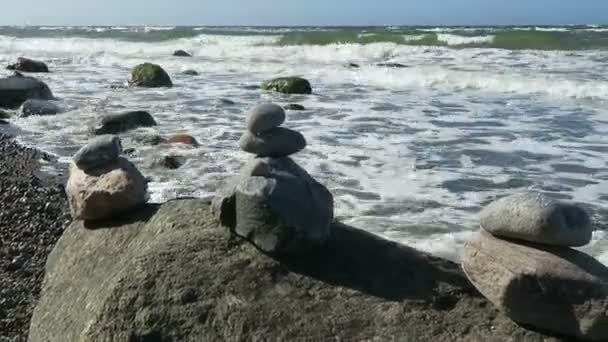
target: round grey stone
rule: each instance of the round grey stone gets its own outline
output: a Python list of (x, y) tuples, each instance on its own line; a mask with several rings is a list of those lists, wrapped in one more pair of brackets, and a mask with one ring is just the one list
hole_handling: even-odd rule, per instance
[(121, 141), (119, 137), (115, 135), (101, 135), (91, 140), (76, 153), (73, 157), (74, 162), (81, 170), (88, 171), (103, 166), (115, 163), (118, 159), (119, 156), (122, 151)]
[(246, 124), (249, 131), (255, 134), (259, 134), (280, 126), (286, 119), (284, 108), (272, 103), (265, 103), (255, 107), (248, 112), (246, 120)]
[(559, 202), (537, 192), (524, 192), (502, 198), (488, 205), (480, 214), (480, 224), (482, 228), (497, 237), (509, 238), (549, 245), (566, 246), (574, 247), (586, 245), (590, 242), (592, 235), (592, 229), (590, 217), (585, 210), (575, 205)]
[(306, 147), (306, 141), (303, 135), (296, 131), (280, 127), (276, 127), (259, 135), (255, 135), (248, 131), (244, 133), (239, 142), (240, 147), (243, 151), (251, 153), (261, 157), (285, 157), (297, 153)]

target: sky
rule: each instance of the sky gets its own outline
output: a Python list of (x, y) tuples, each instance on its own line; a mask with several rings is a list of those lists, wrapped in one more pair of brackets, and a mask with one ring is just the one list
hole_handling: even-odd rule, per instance
[(568, 24), (608, 24), (608, 0), (296, 0), (105, 0), (4, 0), (0, 14), (0, 25), (259, 25), (266, 26), (329, 25), (494, 25), (534, 24), (541, 25)]

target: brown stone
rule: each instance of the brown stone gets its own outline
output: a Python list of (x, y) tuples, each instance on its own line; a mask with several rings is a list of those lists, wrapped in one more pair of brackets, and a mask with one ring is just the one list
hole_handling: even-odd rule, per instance
[(145, 203), (147, 199), (147, 182), (142, 174), (136, 169), (134, 165), (124, 158), (119, 158), (117, 162), (90, 170), (85, 172), (72, 163), (70, 167), (70, 175), (66, 189), (73, 219), (90, 220), (95, 220), (111, 218), (116, 215), (133, 209)]
[(189, 145), (197, 147), (199, 144), (197, 140), (193, 137), (189, 135), (183, 134), (178, 134), (180, 135), (175, 135), (168, 138), (167, 142), (171, 144), (177, 143)]
[(480, 231), (474, 238), (465, 245), (462, 261), (462, 266), (468, 278), (483, 295), (514, 321), (556, 334), (596, 341), (608, 341), (608, 269), (592, 257), (567, 247), (551, 246), (522, 242), (515, 242), (499, 239), (484, 231)]

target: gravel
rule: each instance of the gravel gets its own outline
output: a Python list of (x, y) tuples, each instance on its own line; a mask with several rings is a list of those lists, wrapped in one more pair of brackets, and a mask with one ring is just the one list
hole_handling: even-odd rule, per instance
[(38, 299), (40, 288), (44, 275), (44, 268), (47, 257), (66, 226), (71, 222), (65, 194), (62, 185), (56, 184), (55, 180), (38, 173), (38, 160), (44, 157), (41, 152), (21, 146), (7, 136), (0, 134), (0, 342), (11, 341), (26, 341), (32, 311)]

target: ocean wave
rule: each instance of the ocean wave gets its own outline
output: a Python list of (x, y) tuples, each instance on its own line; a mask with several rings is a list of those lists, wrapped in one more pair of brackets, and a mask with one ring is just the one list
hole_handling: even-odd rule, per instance
[(451, 34), (442, 34), (437, 34), (437, 40), (451, 46), (458, 45), (481, 44), (491, 44), (494, 40), (495, 36), (491, 35), (485, 36), (472, 36), (470, 37), (466, 36), (462, 36)]

